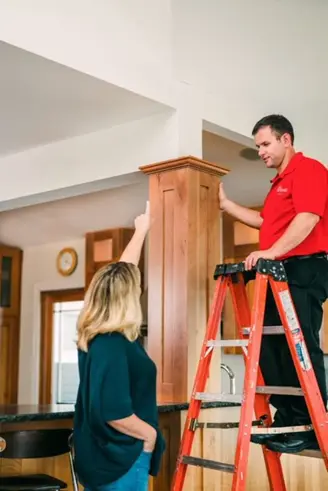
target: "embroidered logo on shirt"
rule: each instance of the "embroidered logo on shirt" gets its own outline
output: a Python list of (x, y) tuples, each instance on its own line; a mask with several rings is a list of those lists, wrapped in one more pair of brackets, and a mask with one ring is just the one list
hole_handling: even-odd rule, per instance
[(277, 189), (277, 193), (279, 194), (283, 194), (288, 192), (288, 188), (285, 188), (281, 186), (280, 185)]

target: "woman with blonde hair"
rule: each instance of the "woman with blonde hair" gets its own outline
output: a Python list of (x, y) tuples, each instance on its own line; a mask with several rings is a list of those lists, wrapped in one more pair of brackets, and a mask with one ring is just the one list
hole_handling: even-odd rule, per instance
[(118, 262), (109, 264), (96, 272), (85, 295), (84, 305), (78, 321), (78, 356), (80, 381), (75, 409), (74, 428), (75, 465), (79, 479), (86, 491), (148, 491), (149, 474), (157, 475), (165, 445), (158, 426), (158, 414), (156, 400), (156, 367), (138, 340), (142, 318), (140, 302), (140, 274), (138, 265), (143, 244), (149, 228), (149, 206), (147, 202), (146, 212), (135, 219), (135, 232)]

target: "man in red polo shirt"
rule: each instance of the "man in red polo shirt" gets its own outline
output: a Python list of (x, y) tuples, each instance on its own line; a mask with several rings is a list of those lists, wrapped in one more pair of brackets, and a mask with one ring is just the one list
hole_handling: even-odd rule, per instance
[[(325, 406), (327, 403), (327, 394), (323, 352), (320, 347), (319, 333), (322, 324), (323, 312), (322, 306), (328, 296), (328, 171), (321, 163), (294, 150), (294, 132), (291, 123), (282, 115), (271, 115), (263, 118), (254, 127), (253, 134), (259, 155), (267, 167), (277, 171), (266, 199), (261, 213), (241, 206), (228, 199), (221, 184), (219, 197), (221, 209), (245, 224), (260, 230), (260, 250), (252, 253), (245, 259), (245, 269), (249, 270), (256, 265), (259, 258), (282, 260), (287, 274), (289, 286)], [(266, 384), (272, 386), (300, 386), (285, 335), (276, 336), (263, 336), (261, 348), (260, 365)], [(269, 402), (277, 409), (274, 418), (273, 426), (277, 427), (307, 425), (311, 423), (304, 397), (292, 396), (272, 395)], [(313, 431), (277, 435), (252, 435), (252, 442), (265, 445), (273, 451), (289, 453), (296, 453), (308, 448), (316, 448), (316, 439)], [(267, 297), (264, 325), (282, 325), (270, 288)]]

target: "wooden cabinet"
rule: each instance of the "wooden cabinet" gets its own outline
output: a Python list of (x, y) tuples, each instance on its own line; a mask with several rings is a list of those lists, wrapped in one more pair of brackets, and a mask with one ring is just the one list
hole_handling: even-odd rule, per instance
[[(87, 289), (95, 272), (108, 263), (118, 261), (125, 248), (129, 242), (135, 230), (134, 228), (117, 228), (91, 232), (86, 234), (86, 253), (85, 276), (85, 288)], [(139, 268), (143, 278), (144, 264), (144, 256), (143, 250), (140, 259)]]
[(4, 245), (0, 245), (0, 346), (0, 404), (9, 404), (17, 402), (18, 378), (19, 356), (19, 336), (20, 314), (21, 277), (22, 253), (20, 249)]
[(22, 252), (20, 249), (4, 245), (0, 245), (0, 304), (2, 315), (6, 316), (17, 317), (20, 309), (20, 295), (21, 273)]
[(87, 233), (86, 236), (86, 256), (85, 279), (85, 287), (87, 289), (95, 272), (105, 265), (118, 260), (124, 249), (133, 235), (134, 229), (126, 228), (119, 228), (117, 229), (111, 229)]
[(16, 319), (3, 317), (0, 328), (0, 404), (9, 404), (17, 402), (19, 353), (19, 323)]

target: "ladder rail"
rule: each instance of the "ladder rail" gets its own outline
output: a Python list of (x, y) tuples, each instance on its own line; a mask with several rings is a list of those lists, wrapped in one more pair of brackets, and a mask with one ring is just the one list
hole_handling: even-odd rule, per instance
[(209, 371), (209, 367), (213, 352), (213, 348), (207, 346), (208, 339), (216, 339), (218, 332), (225, 299), (228, 287), (228, 278), (221, 277), (217, 280), (211, 312), (208, 320), (206, 332), (203, 343), (199, 362), (192, 391), (192, 395), (185, 423), (176, 466), (173, 479), (172, 491), (177, 491), (181, 490), (184, 482), (187, 468), (187, 464), (183, 461), (183, 457), (190, 454), (194, 437), (194, 432), (191, 428), (191, 422), (199, 416), (202, 401), (196, 398), (197, 392), (203, 392), (206, 384)]
[[(251, 326), (252, 312), (254, 317), (255, 311), (251, 312), (243, 275), (239, 273), (237, 277), (237, 281), (231, 283), (230, 290), (240, 339), (247, 339), (244, 333), (245, 326)], [(262, 446), (263, 455), (269, 481), (271, 491), (278, 489), (282, 491), (286, 491), (286, 486), (283, 473), (283, 470), (279, 454), (270, 451)], [(254, 406), (255, 417), (259, 419), (265, 414), (267, 417), (263, 425), (267, 427), (272, 424), (272, 418), (267, 395), (262, 395), (258, 394)], [(263, 376), (260, 367), (258, 367), (257, 378), (257, 386), (264, 386), (265, 384)], [(243, 355), (245, 367), (247, 363), (247, 354), (243, 350)], [(256, 275), (255, 281), (259, 278)], [(252, 329), (250, 327), (250, 335)], [(253, 305), (256, 304), (254, 300)]]
[[(249, 303), (243, 279), (240, 274), (238, 278), (238, 283), (232, 283), (232, 293), (237, 325), (239, 330), (239, 335), (242, 335), (242, 328), (246, 325), (251, 325), (249, 340), (248, 351), (247, 355), (243, 354), (245, 363), (244, 394), (245, 399), (243, 409), (241, 412), (241, 418), (237, 441), (237, 448), (235, 456), (235, 463), (236, 471), (233, 477), (232, 489), (243, 491), (246, 487), (246, 482), (247, 470), (250, 447), (250, 435), (251, 429), (248, 422), (252, 420), (252, 416), (254, 409), (257, 418), (264, 414), (269, 416), (266, 422), (267, 426), (271, 424), (272, 420), (268, 403), (268, 397), (264, 395), (255, 397), (257, 385), (264, 386), (264, 379), (258, 367), (260, 354), (268, 280), (267, 276), (257, 273), (255, 281), (255, 290), (252, 310), (250, 311)], [(279, 455), (268, 451), (263, 446), (263, 453), (271, 490), (277, 489), (278, 484), (281, 491), (286, 491), (282, 468)]]
[(324, 405), (318, 384), (313, 367), (296, 311), (287, 283), (283, 282), (277, 283), (270, 280), (271, 286), (276, 303), (285, 331), (287, 341), (301, 387), (302, 388), (306, 403), (327, 470), (328, 470), (328, 413)]

